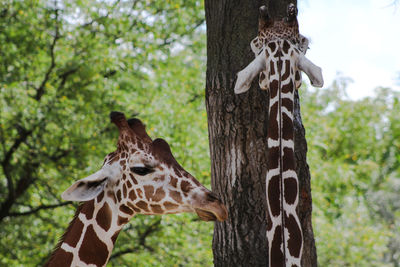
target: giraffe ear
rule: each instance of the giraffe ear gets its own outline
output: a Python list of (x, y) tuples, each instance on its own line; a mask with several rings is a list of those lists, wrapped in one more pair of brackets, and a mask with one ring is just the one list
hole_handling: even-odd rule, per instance
[(301, 53), (297, 59), (297, 67), (302, 71), (308, 76), (310, 80), (312, 85), (316, 87), (322, 87), (324, 83), (321, 68), (315, 65), (302, 54)]
[(62, 193), (61, 197), (65, 200), (74, 201), (88, 201), (93, 199), (103, 191), (106, 184), (107, 184), (108, 178), (103, 172), (102, 170), (101, 170), (83, 179), (79, 180)]
[(266, 61), (266, 57), (265, 48), (247, 67), (242, 70), (237, 74), (237, 78), (234, 90), (235, 94), (238, 94), (246, 92), (250, 87), (253, 80), (261, 71), (266, 70), (267, 70)]

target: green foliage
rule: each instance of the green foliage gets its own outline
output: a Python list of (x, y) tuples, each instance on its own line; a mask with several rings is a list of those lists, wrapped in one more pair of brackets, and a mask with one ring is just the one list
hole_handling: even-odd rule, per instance
[[(202, 3), (195, 1), (9, 1), (0, 3), (0, 51), (2, 62), (0, 69), (0, 163), (0, 195), (1, 207), (0, 266), (36, 266), (42, 264), (48, 256), (72, 218), (76, 205), (60, 202), (60, 193), (73, 182), (93, 172), (101, 166), (104, 156), (115, 149), (117, 131), (109, 122), (108, 115), (111, 110), (120, 110), (129, 115), (136, 115), (146, 123), (151, 137), (163, 137), (169, 142), (178, 161), (208, 187), (210, 178), (206, 114), (204, 105), (205, 41), (204, 31), (198, 27), (204, 24), (204, 13)], [(177, 265), (206, 266), (212, 263), (211, 250), (212, 224), (198, 222), (194, 214), (158, 217), (154, 216), (136, 216), (119, 237), (113, 254), (121, 256), (111, 259), (110, 266), (130, 265), (134, 261), (138, 266)]]
[(308, 157), (312, 179), (314, 218), (314, 227), (318, 252), (318, 259), (321, 266), (395, 266), (400, 260), (400, 247), (399, 222), (400, 206), (398, 200), (400, 192), (400, 130), (398, 116), (400, 110), (399, 93), (386, 88), (377, 88), (375, 97), (369, 97), (357, 101), (349, 100), (344, 93), (348, 80), (340, 78), (327, 90), (306, 90), (302, 92), (303, 115), (309, 148)]

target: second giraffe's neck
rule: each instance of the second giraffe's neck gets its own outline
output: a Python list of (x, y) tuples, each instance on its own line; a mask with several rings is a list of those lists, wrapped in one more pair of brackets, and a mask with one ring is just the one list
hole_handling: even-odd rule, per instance
[(129, 219), (124, 217), (116, 216), (112, 215), (118, 212), (118, 208), (114, 203), (112, 199), (103, 198), (102, 194), (94, 200), (83, 203), (78, 209), (62, 239), (46, 265), (51, 267), (70, 266), (105, 266), (109, 259), (118, 235), (123, 226)]
[(296, 211), (298, 200), (298, 180), (295, 168), (294, 147), (294, 136), (293, 119), (294, 99), (295, 77), (294, 61), (287, 55), (282, 53), (271, 62), (271, 68), (277, 71), (271, 72), (269, 87), (270, 92), (269, 109), (268, 144), (268, 163), (266, 187), (267, 193), (267, 214), (268, 218), (267, 231), (267, 236), (269, 244), (269, 267), (295, 266), (300, 266), (302, 247), (302, 233), (301, 226)]

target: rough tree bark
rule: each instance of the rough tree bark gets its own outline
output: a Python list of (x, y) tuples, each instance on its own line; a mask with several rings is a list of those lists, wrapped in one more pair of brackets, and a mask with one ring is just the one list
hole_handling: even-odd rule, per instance
[[(245, 94), (235, 95), (233, 90), (237, 72), (244, 68), (255, 57), (250, 49), (249, 43), (257, 35), (259, 6), (266, 4), (263, 0), (252, 1), (244, 0), (205, 0), (207, 31), (206, 105), (208, 117), (210, 148), (212, 167), (212, 186), (227, 206), (229, 214), (228, 221), (221, 223), (216, 223), (213, 242), (214, 260), (215, 266), (268, 266), (268, 254), (266, 234), (265, 182), (266, 176), (268, 106), (268, 93), (258, 88), (258, 79), (253, 80), (252, 88)], [(311, 220), (311, 202), (310, 175), (306, 159), (307, 147), (304, 128), (301, 121), (298, 93), (295, 97), (295, 151), (300, 188), (299, 216), (302, 224), (305, 244), (303, 254), (302, 266), (317, 266), (317, 258)], [(286, 7), (289, 2), (297, 2), (286, 0), (276, 0), (269, 3), (269, 9), (272, 17), (283, 17), (286, 13)]]

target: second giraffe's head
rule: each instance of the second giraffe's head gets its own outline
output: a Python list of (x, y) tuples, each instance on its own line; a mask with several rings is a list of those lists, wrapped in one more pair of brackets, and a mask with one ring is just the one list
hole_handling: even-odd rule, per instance
[(225, 206), (213, 193), (202, 185), (189, 173), (183, 169), (175, 159), (167, 142), (162, 139), (152, 140), (146, 132), (145, 127), (139, 119), (126, 120), (124, 114), (119, 112), (111, 112), (110, 116), (111, 120), (119, 129), (119, 136), (117, 150), (107, 155), (101, 169), (95, 173), (76, 182), (62, 194), (62, 199), (76, 201), (87, 201), (94, 200), (98, 203), (107, 201), (111, 209), (117, 209), (119, 219), (122, 223), (126, 222), (135, 214), (165, 214), (187, 212), (196, 212), (201, 219), (207, 221), (224, 221), (228, 215)]
[(254, 78), (260, 74), (259, 84), (261, 89), (269, 90), (271, 83), (283, 86), (293, 82), (296, 89), (300, 88), (301, 82), (301, 70), (310, 78), (311, 84), (316, 87), (322, 87), (323, 83), (322, 70), (304, 56), (308, 48), (308, 39), (299, 34), (297, 19), (297, 7), (291, 2), (287, 7), (287, 16), (282, 19), (271, 19), (268, 13), (268, 9), (264, 6), (260, 7), (259, 27), (258, 36), (250, 42), (250, 46), (255, 55), (255, 59), (245, 68), (237, 73), (237, 80), (234, 89), (236, 94), (244, 93), (249, 89)]

